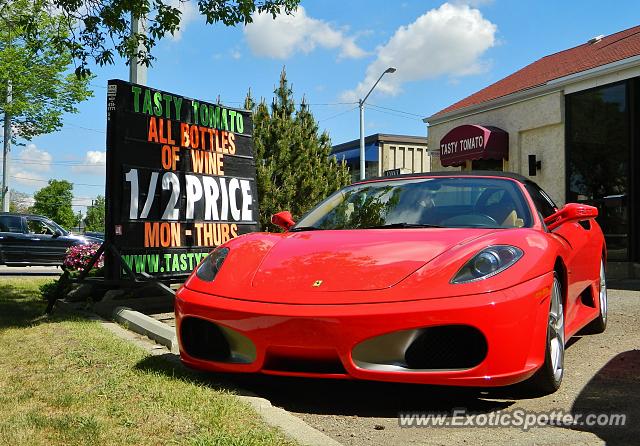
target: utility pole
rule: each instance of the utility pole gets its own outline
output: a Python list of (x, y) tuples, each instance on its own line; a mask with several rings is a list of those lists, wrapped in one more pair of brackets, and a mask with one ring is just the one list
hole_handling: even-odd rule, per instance
[[(130, 70), (129, 79), (130, 82), (139, 84), (146, 85), (147, 81), (147, 69), (146, 65), (140, 65), (137, 55), (135, 55), (130, 58), (129, 65)], [(146, 33), (146, 17), (136, 17), (132, 11), (131, 18), (131, 35)], [(138, 51), (142, 50), (142, 45), (138, 44)]]
[(11, 147), (11, 116), (8, 110), (12, 100), (12, 85), (11, 80), (8, 80), (7, 85), (6, 100), (6, 104), (4, 112), (3, 156), (2, 181), (2, 209), (5, 213), (9, 211), (10, 203), (9, 180), (8, 181), (9, 165), (9, 155)]

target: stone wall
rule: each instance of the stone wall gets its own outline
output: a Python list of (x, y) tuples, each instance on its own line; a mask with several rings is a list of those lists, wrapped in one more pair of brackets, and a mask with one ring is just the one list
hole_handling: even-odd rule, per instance
[[(452, 129), (463, 124), (473, 124), (499, 127), (509, 133), (509, 153), (508, 170), (528, 177), (528, 155), (536, 155), (538, 160), (542, 161), (542, 168), (536, 175), (530, 178), (540, 185), (560, 206), (565, 202), (565, 155), (564, 96), (561, 90), (490, 110), (483, 111), (445, 122), (428, 126), (428, 144), (432, 149), (432, 153), (437, 152), (441, 138)], [(443, 167), (438, 156), (431, 156), (431, 171), (452, 170)]]

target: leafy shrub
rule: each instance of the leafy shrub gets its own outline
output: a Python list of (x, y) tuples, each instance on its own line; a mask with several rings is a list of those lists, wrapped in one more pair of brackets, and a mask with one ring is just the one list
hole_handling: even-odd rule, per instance
[(58, 281), (50, 281), (52, 282), (47, 282), (38, 287), (43, 299), (48, 301), (53, 298), (57, 298)]

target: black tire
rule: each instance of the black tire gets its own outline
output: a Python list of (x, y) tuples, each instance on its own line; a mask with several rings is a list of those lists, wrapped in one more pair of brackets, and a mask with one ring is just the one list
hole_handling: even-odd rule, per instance
[(558, 390), (561, 384), (564, 373), (564, 314), (562, 288), (558, 275), (554, 273), (552, 291), (549, 306), (549, 314), (547, 328), (545, 355), (545, 362), (535, 374), (528, 380), (524, 384), (527, 390), (537, 396), (545, 395), (553, 393)]
[(608, 317), (608, 302), (604, 260), (601, 260), (600, 276), (600, 280), (598, 292), (598, 300), (599, 312), (598, 317), (588, 324), (584, 329), (584, 333), (589, 334), (598, 334), (603, 333), (606, 329)]

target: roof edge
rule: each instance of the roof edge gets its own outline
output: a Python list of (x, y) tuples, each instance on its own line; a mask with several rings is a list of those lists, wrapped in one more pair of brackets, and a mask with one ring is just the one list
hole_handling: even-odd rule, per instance
[[(405, 135), (376, 133), (371, 135), (365, 136), (365, 145), (367, 145), (376, 142), (382, 142), (395, 141), (401, 143), (414, 143), (427, 145), (428, 137), (426, 136)], [(332, 146), (332, 153), (347, 150), (355, 146), (359, 146), (360, 138), (338, 144)]]
[(519, 91), (487, 101), (454, 110), (450, 112), (439, 114), (440, 112), (423, 119), (423, 122), (431, 125), (435, 125), (468, 116), (476, 114), (482, 111), (487, 111), (499, 108), (533, 98), (546, 95), (563, 89), (570, 84), (575, 83), (635, 66), (640, 64), (640, 55), (638, 55), (627, 58), (551, 80), (543, 84)]

